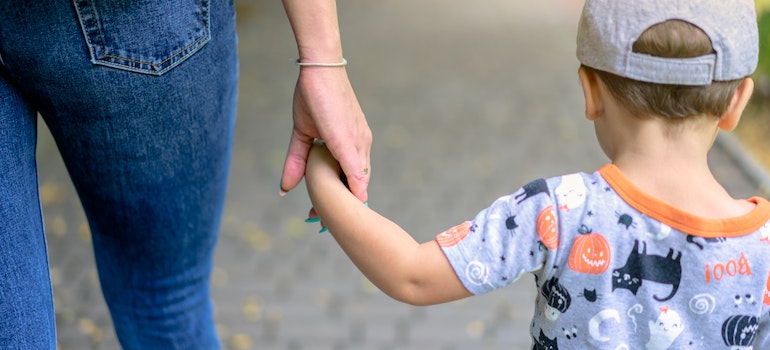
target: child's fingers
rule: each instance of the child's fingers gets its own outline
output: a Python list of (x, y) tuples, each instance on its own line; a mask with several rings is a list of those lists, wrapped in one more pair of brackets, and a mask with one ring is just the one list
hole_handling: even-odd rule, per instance
[(328, 230), (323, 223), (320, 217), (316, 213), (314, 208), (311, 208), (310, 213), (309, 211), (308, 218), (304, 221), (307, 223), (320, 223), (322, 228), (319, 232), (319, 233), (323, 233), (328, 231)]
[(319, 222), (321, 221), (320, 217), (316, 213), (314, 208), (311, 208), (309, 212), (308, 217), (305, 221), (307, 223), (314, 223)]

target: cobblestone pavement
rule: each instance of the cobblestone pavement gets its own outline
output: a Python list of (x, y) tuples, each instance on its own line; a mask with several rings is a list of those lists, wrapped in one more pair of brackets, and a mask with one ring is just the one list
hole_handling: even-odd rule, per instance
[[(371, 207), (396, 220), (420, 240), (429, 240), (438, 232), (468, 218), (497, 198), (534, 178), (596, 169), (607, 161), (596, 143), (592, 126), (583, 118), (573, 45), (581, 1), (555, 0), (546, 2), (491, 0), (480, 2), (449, 2), (437, 0), (340, 1), (338, 5), (348, 71), (375, 136), (372, 157)], [(328, 235), (315, 234), (319, 227), (302, 222), (310, 206), (302, 186), (282, 199), (277, 196), (280, 171), (289, 134), (291, 98), (297, 71), (291, 61), (297, 56), (290, 29), (279, 1), (245, 0), (237, 2), (241, 66), (240, 106), (229, 195), (216, 256), (212, 285), (217, 323), (225, 349), (525, 349), (531, 344), (527, 331), (535, 294), (531, 277), (526, 277), (511, 287), (483, 296), (432, 307), (412, 307), (390, 300), (364, 279)], [(56, 303), (60, 349), (119, 349), (97, 282), (87, 227), (77, 199), (46, 129), (42, 125), (39, 146), (40, 179)], [(711, 154), (714, 170), (735, 196), (752, 196), (757, 188), (718, 147)]]

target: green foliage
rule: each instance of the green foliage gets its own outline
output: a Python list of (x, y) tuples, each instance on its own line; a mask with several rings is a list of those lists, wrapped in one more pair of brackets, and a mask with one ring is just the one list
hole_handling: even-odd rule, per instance
[(770, 10), (770, 0), (755, 0), (755, 4), (756, 8), (758, 14), (764, 12), (766, 12)]
[[(764, 75), (766, 77), (770, 75), (770, 6), (766, 6), (766, 10), (758, 13), (759, 46), (759, 60), (757, 73)], [(769, 3), (770, 1), (763, 1)]]
[(754, 77), (756, 84), (755, 96), (762, 98), (752, 100), (767, 100), (770, 96), (770, 0), (755, 0), (757, 14), (759, 38), (759, 52), (758, 65)]

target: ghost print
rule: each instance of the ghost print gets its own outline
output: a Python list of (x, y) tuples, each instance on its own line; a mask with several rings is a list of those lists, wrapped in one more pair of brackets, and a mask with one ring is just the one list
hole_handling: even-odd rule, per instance
[(646, 346), (646, 350), (664, 350), (669, 349), (678, 336), (683, 332), (685, 327), (679, 314), (667, 306), (660, 308), (660, 313), (655, 321), (649, 321), (650, 338)]
[(587, 188), (584, 183), (582, 177), (578, 174), (564, 175), (561, 182), (554, 191), (558, 201), (560, 203), (559, 210), (569, 211), (581, 207), (586, 201)]

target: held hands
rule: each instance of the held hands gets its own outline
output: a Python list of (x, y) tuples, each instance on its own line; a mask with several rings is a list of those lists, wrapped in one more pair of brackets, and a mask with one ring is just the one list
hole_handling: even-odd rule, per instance
[[(312, 146), (309, 152), (305, 175), (308, 193), (314, 203), (318, 200), (319, 193), (335, 193), (340, 194), (344, 192), (350, 195), (346, 177), (341, 171), (340, 165), (334, 158), (327, 147), (320, 141), (315, 141)], [(306, 221), (309, 223), (320, 222), (321, 220), (314, 208), (311, 208)], [(321, 221), (322, 230), (318, 233), (323, 233), (328, 230)]]
[(370, 151), (372, 140), (372, 134), (343, 67), (302, 67), (294, 93), (293, 112), (294, 125), (284, 166), (280, 188), (282, 195), (295, 188), (305, 174), (308, 158), (314, 139), (320, 139), (324, 141), (332, 157), (338, 161), (348, 180), (350, 191), (361, 201), (365, 203), (368, 199), (367, 189), (370, 176)]
[(316, 186), (320, 182), (328, 183), (330, 181), (344, 183), (340, 178), (341, 172), (340, 166), (324, 143), (320, 141), (316, 141), (311, 144), (311, 148), (308, 155), (306, 169), (306, 179), (308, 186), (312, 187)]

